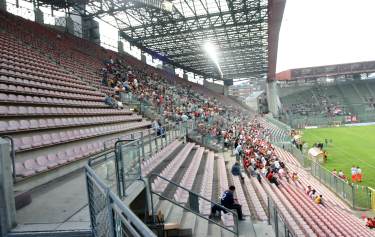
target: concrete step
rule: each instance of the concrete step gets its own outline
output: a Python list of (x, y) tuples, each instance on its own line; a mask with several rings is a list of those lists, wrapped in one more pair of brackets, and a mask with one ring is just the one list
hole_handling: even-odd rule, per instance
[(221, 236), (221, 227), (217, 225), (213, 224), (209, 224), (208, 233), (208, 237), (216, 237)]
[(188, 212), (184, 212), (184, 214), (181, 223), (181, 231), (184, 236), (186, 235), (193, 236), (194, 231), (195, 233), (196, 222), (199, 221), (200, 218), (195, 215), (194, 213)]
[(256, 236), (273, 237), (275, 236), (275, 233), (271, 225), (270, 225), (263, 223), (257, 223), (253, 225), (255, 230)]
[(209, 224), (208, 220), (202, 219), (204, 218), (197, 217), (196, 223), (195, 230), (193, 233), (193, 235), (194, 237), (198, 237), (207, 236), (208, 232)]
[(167, 217), (165, 214), (165, 222), (168, 223), (177, 223), (181, 224), (182, 218), (184, 214), (184, 209), (178, 206), (174, 205), (168, 215)]
[(160, 200), (158, 203), (156, 214), (159, 210), (164, 214), (164, 218), (167, 218), (169, 215), (172, 209), (173, 205), (172, 203), (166, 200)]

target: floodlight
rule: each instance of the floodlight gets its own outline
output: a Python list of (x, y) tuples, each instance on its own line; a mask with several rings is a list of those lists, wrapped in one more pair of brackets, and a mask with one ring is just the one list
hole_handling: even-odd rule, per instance
[(210, 41), (206, 41), (204, 45), (204, 49), (208, 55), (215, 64), (216, 65), (221, 76), (222, 79), (223, 75), (223, 74), (220, 67), (217, 54), (217, 50), (214, 44), (213, 45)]

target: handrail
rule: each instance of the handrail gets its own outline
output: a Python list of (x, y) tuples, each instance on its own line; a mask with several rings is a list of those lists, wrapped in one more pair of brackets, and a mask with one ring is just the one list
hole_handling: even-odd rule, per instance
[(7, 139), (10, 140), (11, 146), (11, 153), (12, 169), (12, 174), (13, 182), (17, 181), (16, 180), (16, 176), (15, 161), (15, 153), (14, 142), (13, 138), (7, 135), (3, 135), (2, 137)]
[[(119, 156), (118, 152), (119, 154), (118, 144), (122, 142), (132, 142), (136, 140), (132, 139), (120, 139), (122, 140), (117, 140), (115, 143), (114, 149), (115, 153), (115, 164), (116, 174), (116, 178), (118, 182), (116, 182), (117, 191), (118, 195), (122, 197), (125, 196), (125, 191), (126, 189), (124, 179), (125, 179), (124, 174), (124, 164), (123, 159)], [(120, 154), (122, 154), (121, 151)]]
[[(127, 207), (119, 197), (111, 191), (109, 187), (100, 179), (92, 168), (88, 165), (85, 166), (86, 174), (86, 175), (90, 176), (99, 186), (99, 187), (107, 192), (110, 199), (110, 204), (113, 211), (117, 212), (117, 211), (114, 205), (115, 205), (120, 209), (118, 214), (123, 222), (129, 222), (133, 224), (131, 225), (126, 225), (132, 233), (136, 233), (138, 232), (144, 236), (152, 236), (154, 237), (155, 235), (148, 227), (148, 226), (143, 223), (132, 211), (129, 207)], [(125, 217), (127, 218), (123, 218), (123, 215), (127, 216)], [(134, 230), (134, 226), (135, 227), (137, 231)]]
[(94, 155), (88, 160), (88, 164), (91, 168), (94, 164), (97, 164), (105, 161), (109, 158), (105, 158), (104, 160), (96, 161), (98, 160), (104, 156), (105, 156), (115, 151), (113, 149), (109, 149), (107, 150), (106, 150), (100, 153)]
[[(151, 173), (148, 178), (150, 193), (155, 194), (160, 197), (167, 200), (180, 207), (197, 215), (202, 218), (207, 220), (229, 231), (237, 236), (239, 235), (238, 218), (238, 217), (237, 213), (227, 208), (204, 197), (199, 194), (192, 191), (180, 185), (175, 182), (155, 173)], [(175, 201), (170, 199), (170, 198), (163, 196), (153, 191), (152, 192), (152, 187), (151, 183), (152, 177), (158, 177), (190, 193), (214, 205), (218, 206), (227, 212), (232, 214), (235, 218), (234, 219), (236, 227), (236, 231), (232, 230), (229, 228), (206, 217), (198, 212), (195, 211), (185, 207)], [(151, 208), (153, 219), (155, 218), (152, 194), (151, 196)]]
[[(266, 189), (264, 187), (264, 190), (267, 195), (267, 199), (268, 219), (269, 219), (268, 221), (270, 222), (270, 215), (271, 217), (270, 210), (270, 201), (272, 201), (273, 205), (277, 211), (279, 213), (280, 213), (280, 216), (284, 223), (287, 227), (289, 231), (293, 233), (293, 236), (298, 236), (296, 235), (295, 235), (294, 231), (288, 222), (286, 222), (287, 218), (283, 217), (285, 216), (280, 212), (280, 207), (279, 206), (271, 196), (270, 192)], [(271, 189), (272, 184), (270, 183), (265, 184), (270, 186), (268, 187)], [(268, 180), (263, 179), (263, 182), (268, 182)], [(259, 181), (254, 181), (257, 182)], [(263, 177), (264, 179), (264, 176)]]

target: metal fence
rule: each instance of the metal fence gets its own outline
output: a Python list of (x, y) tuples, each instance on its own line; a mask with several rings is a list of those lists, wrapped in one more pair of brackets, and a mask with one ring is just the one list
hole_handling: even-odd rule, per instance
[[(120, 197), (126, 196), (126, 188), (132, 183), (140, 178), (142, 174), (141, 166), (142, 162), (146, 161), (151, 158), (153, 154), (157, 153), (177, 138), (181, 138), (194, 128), (194, 124), (191, 122), (187, 123), (169, 124), (164, 125), (165, 133), (158, 135), (152, 135), (156, 132), (152, 129), (148, 130), (147, 134), (142, 132), (138, 135), (133, 133), (129, 140), (118, 140), (115, 145), (115, 164), (117, 184), (117, 192)], [(134, 137), (139, 137), (139, 139), (134, 139)]]
[(371, 191), (368, 187), (350, 183), (346, 180), (344, 180), (332, 174), (332, 172), (328, 170), (316, 162), (311, 162), (311, 174), (317, 178), (320, 182), (324, 184), (328, 187), (355, 209), (371, 209)]
[(292, 229), (286, 221), (285, 222), (286, 218), (284, 218), (279, 208), (275, 202), (268, 196), (268, 206), (267, 204), (268, 211), (267, 209), (268, 215), (268, 223), (272, 226), (275, 233), (275, 237), (292, 237), (297, 236), (293, 233)]
[(306, 150), (302, 150), (297, 149), (294, 145), (289, 142), (279, 142), (274, 144), (290, 152), (306, 170), (308, 170), (311, 174), (343, 200), (348, 203), (351, 207), (355, 209), (366, 210), (371, 208), (375, 209), (375, 192), (368, 187), (356, 184), (351, 183), (336, 176), (332, 174), (332, 172), (325, 168), (319, 163), (312, 160), (308, 157)]
[[(159, 199), (171, 203), (173, 206), (173, 210), (177, 212), (186, 212), (194, 214), (198, 221), (205, 221), (211, 224), (217, 225), (221, 230), (223, 236), (239, 236), (238, 218), (237, 213), (198, 194), (180, 185), (157, 174), (151, 174), (148, 178), (151, 196), (151, 209), (154, 223), (157, 221), (155, 220), (157, 210), (154, 205)], [(211, 207), (214, 205), (223, 212), (226, 213), (220, 218), (209, 218), (209, 214), (211, 213)], [(176, 191), (173, 196), (166, 194), (162, 191), (157, 189), (156, 186), (167, 186)], [(156, 180), (159, 184), (155, 186), (152, 182)], [(226, 220), (223, 224), (222, 219)], [(162, 213), (165, 210), (161, 210)]]
[(156, 236), (118, 197), (117, 195), (113, 193), (107, 185), (103, 183), (101, 179), (96, 175), (94, 170), (87, 165), (85, 168), (90, 215), (93, 234), (94, 237), (121, 237), (125, 236), (136, 237), (154, 237)]

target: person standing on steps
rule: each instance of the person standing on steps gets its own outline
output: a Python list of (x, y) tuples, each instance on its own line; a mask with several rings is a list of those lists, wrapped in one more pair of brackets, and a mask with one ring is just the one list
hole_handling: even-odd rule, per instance
[[(233, 209), (236, 210), (238, 217), (238, 219), (242, 221), (246, 219), (244, 217), (243, 219), (242, 211), (242, 207), (238, 202), (238, 200), (234, 198), (234, 196), (235, 186), (231, 185), (228, 190), (224, 191), (224, 192), (221, 197), (221, 205), (229, 209)], [(222, 211), (226, 212), (220, 206), (216, 205), (213, 205), (211, 209), (211, 213), (209, 217), (210, 219), (216, 216), (217, 211)]]

